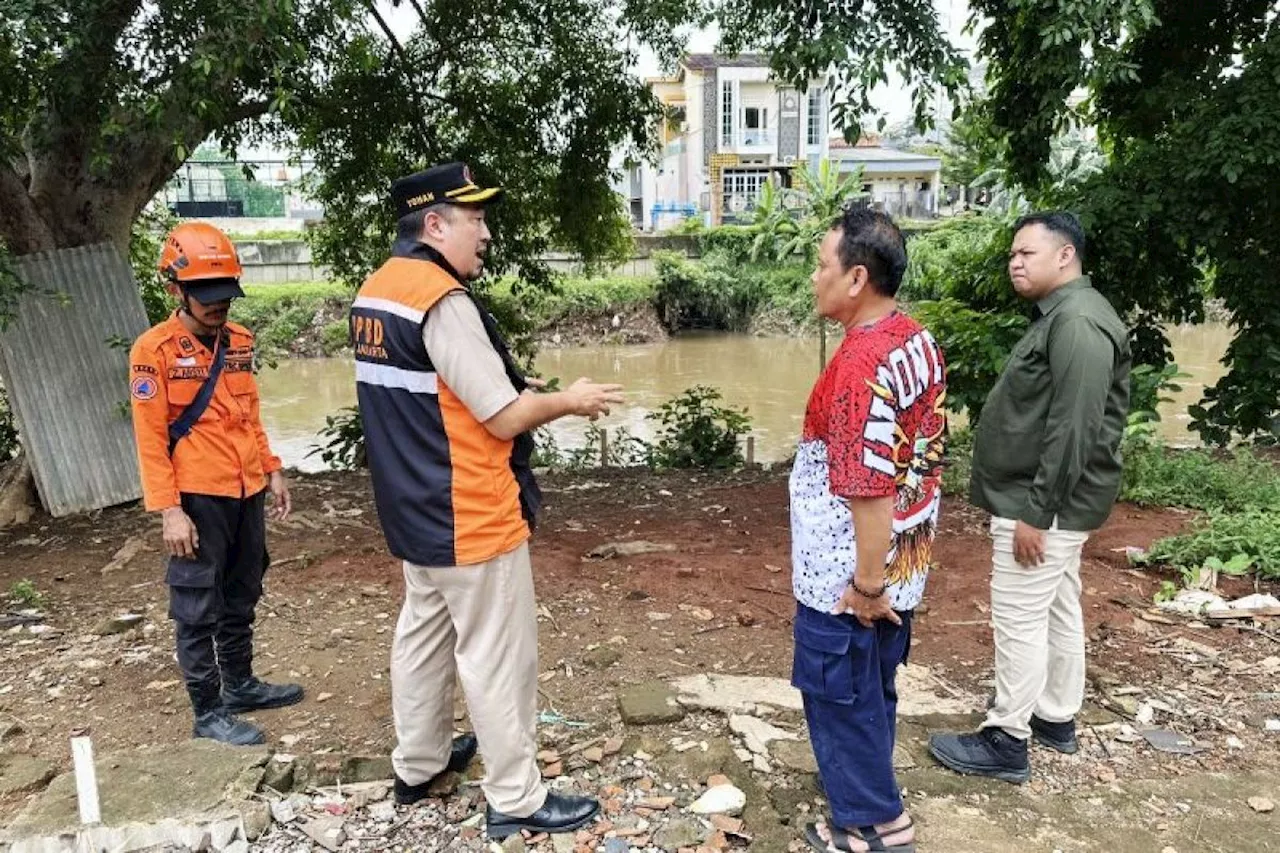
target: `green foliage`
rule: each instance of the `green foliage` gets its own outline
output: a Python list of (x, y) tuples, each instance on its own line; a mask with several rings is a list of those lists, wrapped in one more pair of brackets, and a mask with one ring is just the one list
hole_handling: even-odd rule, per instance
[(988, 394), (995, 384), (1013, 348), (1026, 329), (1026, 317), (1014, 314), (977, 311), (956, 299), (918, 302), (911, 306), (911, 313), (934, 335), (947, 360), (947, 407), (953, 411), (965, 411), (973, 425), (979, 419)]
[(781, 263), (799, 261), (810, 270), (815, 265), (819, 245), (846, 204), (861, 192), (862, 168), (843, 174), (832, 161), (823, 158), (815, 172), (802, 163), (793, 169), (793, 190), (780, 190), (766, 182), (754, 215), (755, 238), (751, 248), (751, 259), (770, 258)]
[(658, 280), (654, 304), (662, 321), (669, 330), (710, 329), (741, 332), (747, 330), (755, 313), (765, 300), (765, 281), (760, 269), (740, 266), (722, 254), (709, 255), (700, 260), (692, 260), (675, 253), (661, 252), (655, 254)]
[(332, 357), (347, 352), (350, 345), (350, 324), (347, 319), (333, 321), (325, 325), (321, 331), (321, 348), (324, 355)]
[(724, 225), (700, 231), (699, 245), (703, 255), (721, 254), (737, 263), (748, 263), (753, 257), (752, 250), (754, 242), (757, 238), (758, 229), (754, 226), (732, 225)]
[(1023, 314), (1025, 310), (1012, 289), (1007, 272), (1007, 257), (1012, 238), (1010, 221), (999, 216), (971, 214), (945, 220), (935, 228), (911, 239), (908, 245), (908, 267), (900, 293), (903, 301), (958, 299), (975, 310)]
[(653, 149), (662, 109), (647, 85), (630, 71), (633, 58), (618, 28), (630, 29), (634, 46), (656, 46), (663, 61), (675, 59), (679, 32), (695, 13), (691, 2), (638, 0), (620, 5), (578, 1), (519, 0), (485, 8), (463, 0), (440, 0), (411, 7), (419, 12), (411, 34), (399, 41), (363, 33), (348, 42), (324, 75), (301, 81), (297, 98), (281, 113), (303, 152), (316, 161), (316, 177), (309, 194), (326, 207), (326, 216), (312, 239), (318, 258), (346, 282), (357, 283), (384, 258), (394, 236), (393, 212), (385, 197), (391, 179), (434, 163), (457, 159), (468, 161), (479, 183), (503, 185), (507, 200), (488, 209), (494, 238), (487, 266), (496, 273), (518, 269), (530, 287), (548, 288), (552, 277), (538, 258), (552, 248), (573, 251), (590, 267), (624, 258), (631, 250), (630, 227), (612, 187), (611, 159), (617, 150), (637, 159)]
[[(602, 429), (593, 423), (587, 426), (582, 447), (572, 449), (560, 448), (549, 428), (541, 428), (535, 432), (536, 447), (531, 465), (559, 470), (578, 470), (607, 464), (614, 467), (626, 467), (723, 469), (739, 466), (743, 461), (738, 441), (750, 431), (750, 420), (745, 411), (720, 404), (721, 393), (707, 386), (697, 386), (686, 390), (646, 417), (656, 424), (655, 442), (648, 442), (633, 436), (625, 429), (615, 430), (610, 437), (607, 460), (602, 460)], [(307, 456), (318, 455), (327, 466), (339, 470), (351, 470), (367, 466), (363, 430), (358, 407), (350, 407), (326, 418), (326, 426), (319, 432), (320, 443), (314, 446)], [(559, 390), (557, 379), (548, 383), (548, 391)]]
[(986, 399), (1014, 346), (1027, 327), (1027, 316), (1008, 280), (1005, 261), (1011, 240), (1010, 223), (1002, 217), (977, 214), (952, 218), (927, 233), (913, 237), (908, 246), (909, 265), (901, 293), (914, 316), (936, 337), (948, 363), (948, 407), (953, 411), (967, 411), (971, 423), (976, 424)]
[(514, 277), (505, 277), (494, 283), (487, 293), (491, 304), (512, 312), (528, 314), (540, 327), (581, 315), (620, 309), (652, 301), (656, 293), (656, 278), (649, 276), (614, 276), (595, 278), (574, 276), (557, 278), (548, 290), (538, 290)]
[(25, 578), (12, 582), (9, 590), (9, 596), (12, 601), (20, 606), (38, 608), (42, 607), (45, 602), (44, 597), (31, 580)]
[(973, 446), (973, 432), (970, 428), (952, 429), (947, 438), (943, 470), (942, 486), (944, 494), (967, 498), (969, 491)]
[[(257, 284), (244, 286), (246, 296), (233, 302), (231, 319), (249, 328), (254, 334), (259, 353), (268, 359), (294, 351), (301, 345), (311, 343), (311, 331), (318, 331), (318, 350), (329, 356), (341, 352), (347, 345), (345, 316), (353, 295), (345, 285), (335, 282), (312, 282), (307, 283)], [(330, 321), (317, 328), (317, 318), (334, 317), (344, 318)]]
[(871, 100), (872, 89), (888, 83), (887, 66), (889, 60), (903, 78), (902, 89), (911, 92), (916, 127), (932, 127), (934, 97), (938, 84), (953, 94), (966, 84), (967, 64), (938, 27), (938, 14), (932, 0), (898, 0), (892, 3), (841, 3), (777, 2), (773, 0), (737, 0), (714, 3), (722, 37), (721, 48), (732, 55), (750, 47), (768, 55), (774, 77), (805, 90), (811, 80), (830, 78), (836, 97), (831, 109), (837, 126), (844, 127), (848, 140), (858, 137), (860, 117), (877, 114)]
[(279, 229), (267, 229), (262, 231), (246, 232), (230, 231), (226, 232), (229, 239), (238, 246), (243, 243), (270, 242), (304, 242), (307, 238), (306, 231)]
[(21, 447), (19, 435), (13, 413), (10, 407), (7, 393), (4, 387), (0, 384), (0, 465), (17, 455)]
[(1280, 515), (1273, 507), (1269, 509), (1254, 508), (1241, 512), (1214, 512), (1187, 533), (1157, 541), (1141, 560), (1146, 563), (1166, 564), (1182, 570), (1184, 579), (1197, 571), (1215, 569), (1224, 574), (1243, 574), (1252, 569), (1262, 579), (1280, 579)]
[(694, 386), (646, 416), (658, 425), (656, 440), (652, 447), (652, 466), (658, 468), (702, 468), (719, 469), (737, 467), (743, 460), (738, 440), (750, 431), (750, 419), (744, 410), (721, 405), (722, 396), (718, 390), (705, 386)]
[(314, 446), (307, 456), (319, 455), (322, 461), (331, 469), (348, 471), (363, 468), (367, 466), (363, 428), (358, 407), (352, 406), (341, 410), (337, 413), (326, 417), (326, 425), (319, 431), (320, 444)]
[(178, 303), (169, 294), (157, 270), (157, 266), (164, 239), (170, 230), (178, 224), (178, 220), (163, 204), (152, 204), (142, 212), (134, 222), (131, 231), (128, 251), (129, 259), (149, 323), (154, 325), (166, 319)]
[[(1262, 0), (1222, 3), (1186, 3), (1181, 0), (1085, 0), (1068, 4), (1050, 0), (973, 0), (972, 13), (988, 23), (980, 38), (979, 58), (988, 64), (990, 128), (1002, 151), (1010, 182), (1020, 185), (1035, 205), (1076, 208), (1090, 236), (1089, 268), (1122, 315), (1136, 317), (1135, 355), (1138, 362), (1159, 365), (1167, 358), (1167, 343), (1159, 329), (1162, 322), (1196, 321), (1204, 315), (1204, 270), (1213, 270), (1213, 289), (1232, 316), (1237, 332), (1224, 360), (1229, 370), (1192, 411), (1193, 425), (1206, 441), (1222, 444), (1236, 438), (1280, 439), (1280, 299), (1280, 269), (1271, 258), (1273, 236), (1280, 228), (1280, 205), (1271, 203), (1280, 171), (1280, 101), (1274, 97), (1280, 68), (1280, 34), (1272, 3)], [(1074, 120), (1095, 126), (1105, 160), (1098, 171), (1083, 159), (1077, 180), (1055, 181), (1050, 173), (1053, 141)], [(1079, 86), (1090, 95), (1079, 107), (1070, 95)]]
[(1205, 450), (1180, 450), (1142, 442), (1127, 442), (1120, 499), (1140, 504), (1238, 512), (1253, 508), (1269, 508), (1273, 511), (1280, 506), (1280, 474), (1273, 465), (1243, 447), (1226, 456)]

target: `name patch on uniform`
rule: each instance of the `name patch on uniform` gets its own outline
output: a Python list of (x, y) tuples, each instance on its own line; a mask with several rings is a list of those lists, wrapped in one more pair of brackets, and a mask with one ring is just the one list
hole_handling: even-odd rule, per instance
[(139, 376), (134, 379), (131, 384), (131, 390), (132, 396), (136, 399), (144, 401), (153, 399), (157, 395), (158, 385), (156, 379), (148, 376)]
[(208, 368), (204, 367), (190, 367), (188, 368), (171, 368), (168, 372), (168, 378), (171, 380), (206, 379), (208, 375)]

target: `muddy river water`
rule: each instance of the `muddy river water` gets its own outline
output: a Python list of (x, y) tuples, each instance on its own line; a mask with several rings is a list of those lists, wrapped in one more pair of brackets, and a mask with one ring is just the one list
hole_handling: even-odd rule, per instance
[[(751, 417), (757, 457), (762, 462), (788, 457), (800, 430), (804, 404), (819, 367), (817, 339), (767, 338), (720, 334), (681, 337), (655, 344), (543, 350), (536, 363), (541, 373), (567, 383), (580, 376), (624, 384), (629, 402), (600, 423), (605, 427), (627, 427), (633, 434), (649, 438), (653, 431), (645, 416), (667, 400), (695, 384), (716, 387), (730, 404), (745, 408)], [(324, 468), (317, 456), (308, 456), (328, 415), (354, 403), (355, 393), (352, 362), (344, 359), (301, 359), (281, 361), (276, 369), (264, 369), (260, 375), (263, 419), (274, 446), (288, 465), (312, 471)], [(1174, 444), (1195, 444), (1196, 434), (1187, 431), (1187, 406), (1198, 401), (1205, 386), (1215, 383), (1224, 371), (1219, 362), (1230, 340), (1230, 329), (1221, 323), (1172, 328), (1170, 333), (1175, 359), (1182, 370), (1190, 375), (1174, 401), (1162, 409), (1161, 433)], [(557, 442), (562, 448), (582, 445), (585, 421), (567, 418), (552, 427)]]

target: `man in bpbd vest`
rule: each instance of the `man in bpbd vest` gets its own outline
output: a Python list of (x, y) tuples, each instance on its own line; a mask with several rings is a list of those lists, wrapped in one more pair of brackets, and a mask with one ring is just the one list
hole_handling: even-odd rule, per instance
[(179, 224), (165, 239), (158, 270), (180, 306), (172, 316), (140, 336), (131, 350), (130, 383), (132, 414), (146, 510), (161, 513), (164, 540), (169, 556), (166, 577), (170, 590), (170, 617), (174, 620), (178, 660), (195, 713), (194, 735), (237, 745), (263, 743), (264, 735), (258, 727), (234, 714), (295, 704), (304, 697), (300, 685), (269, 685), (253, 676), (253, 623), (267, 565), (265, 495), (271, 490), (275, 518), (286, 518), (291, 502), (280, 459), (272, 453), (260, 419), (258, 391), (253, 373), (254, 338), (246, 328), (226, 320), (232, 299), (244, 296), (239, 284), (242, 269), (233, 244), (223, 232), (205, 222)]
[[(449, 163), (395, 181), (391, 191), (399, 222), (392, 257), (363, 284), (351, 311), (358, 397), (379, 519), (392, 554), (403, 560), (406, 593), (393, 644), (391, 660), (392, 701), (398, 744), (393, 753), (396, 801), (408, 805), (427, 797), (432, 782), (444, 772), (465, 770), (478, 748), (484, 760), (488, 835), (499, 839), (520, 831), (569, 832), (589, 822), (599, 810), (596, 800), (547, 791), (537, 765), (537, 618), (528, 543), (541, 498), (529, 464), (533, 429), (569, 414), (596, 418), (621, 401), (620, 387), (579, 380), (563, 392), (535, 393), (540, 384), (522, 377), (489, 314), (476, 303), (467, 285), (481, 275), (490, 237), (484, 214), (502, 190), (478, 187), (464, 163)], [(460, 681), (477, 735), (453, 738), (454, 681)]]

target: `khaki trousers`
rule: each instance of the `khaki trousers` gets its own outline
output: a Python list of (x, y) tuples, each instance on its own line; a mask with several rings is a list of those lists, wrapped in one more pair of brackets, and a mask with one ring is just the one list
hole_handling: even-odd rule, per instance
[(482, 789), (494, 810), (518, 817), (527, 817), (542, 807), (547, 793), (536, 763), (537, 675), (537, 617), (528, 543), (482, 564), (453, 567), (425, 567), (404, 563), (406, 593), (393, 642), (391, 660), (392, 703), (398, 744), (391, 757), (396, 774), (408, 784), (421, 784), (446, 768), (453, 736), (455, 679), (461, 683), (486, 770)]
[(1085, 643), (1081, 596), (1080, 568), (1082, 549), (1090, 533), (1057, 530), (1056, 526), (1045, 533), (1045, 559), (1041, 565), (1028, 568), (1017, 564), (1013, 552), (1014, 520), (993, 517), (990, 527), (993, 544), (993, 568), (991, 586), (991, 612), (995, 642), (996, 699), (983, 727), (1000, 727), (1012, 736), (1025, 740), (1032, 734), (1029, 725), (1032, 714), (1048, 722), (1067, 722), (1082, 708), (1085, 686)]

